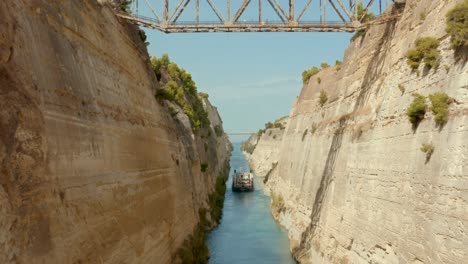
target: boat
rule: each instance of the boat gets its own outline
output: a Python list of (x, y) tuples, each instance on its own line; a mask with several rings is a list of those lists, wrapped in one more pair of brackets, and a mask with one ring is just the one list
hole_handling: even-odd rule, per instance
[(234, 170), (234, 174), (232, 178), (232, 190), (235, 192), (241, 192), (248, 191), (246, 192), (253, 191), (254, 189), (254, 183), (253, 174), (250, 172), (246, 172), (241, 170), (239, 171)]

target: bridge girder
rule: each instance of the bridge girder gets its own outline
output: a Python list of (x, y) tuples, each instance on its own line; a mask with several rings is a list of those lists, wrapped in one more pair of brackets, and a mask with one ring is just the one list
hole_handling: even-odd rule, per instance
[[(119, 16), (133, 23), (149, 28), (158, 30), (165, 33), (188, 33), (211, 32), (351, 32), (363, 29), (371, 23), (381, 23), (398, 16), (396, 15), (381, 15), (368, 22), (364, 23), (365, 16), (371, 7), (378, 2), (381, 9), (382, 1), (388, 4), (388, 0), (366, 0), (362, 7), (363, 11), (358, 16), (358, 0), (349, 0), (348, 6), (341, 0), (315, 0), (320, 2), (320, 21), (302, 21), (303, 16), (314, 0), (308, 0), (302, 8), (299, 16), (295, 17), (295, 0), (288, 0), (289, 3), (287, 13), (278, 0), (262, 0), (258, 0), (258, 21), (240, 21), (241, 16), (253, 0), (243, 0), (239, 8), (232, 13), (231, 0), (225, 0), (227, 12), (226, 20), (214, 0), (130, 0), (131, 12), (118, 12)], [(200, 1), (206, 1), (217, 20), (209, 21), (200, 21)], [(190, 21), (179, 21), (180, 17), (184, 13), (191, 2), (195, 2), (195, 19)], [(276, 14), (275, 19), (263, 19), (262, 4), (266, 1)], [(139, 9), (144, 3), (154, 17), (140, 15)], [(327, 20), (327, 16), (331, 11), (341, 20), (337, 21)], [(162, 7), (158, 11), (154, 4), (159, 1)], [(331, 8), (327, 8), (327, 2)], [(175, 7), (170, 9), (170, 5)]]

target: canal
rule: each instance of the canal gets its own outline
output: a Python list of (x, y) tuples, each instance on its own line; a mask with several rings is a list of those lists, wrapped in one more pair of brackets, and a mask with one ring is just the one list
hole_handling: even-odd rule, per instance
[(263, 186), (262, 178), (255, 178), (255, 191), (244, 193), (233, 193), (231, 189), (232, 175), (234, 169), (242, 168), (249, 170), (248, 162), (240, 150), (240, 144), (235, 143), (230, 163), (231, 168), (223, 211), (223, 216), (220, 225), (207, 235), (209, 251), (211, 255), (209, 263), (214, 264), (225, 264), (236, 263), (247, 264), (252, 263), (259, 264), (263, 263), (268, 264), (291, 264), (296, 263), (292, 257), (289, 250), (289, 244), (285, 230), (278, 224), (274, 220), (270, 211), (270, 198), (264, 194), (262, 190)]

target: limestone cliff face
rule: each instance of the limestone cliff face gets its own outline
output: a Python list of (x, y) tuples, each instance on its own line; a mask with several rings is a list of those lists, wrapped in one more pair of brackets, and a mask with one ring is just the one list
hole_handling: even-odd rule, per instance
[(242, 145), (247, 145), (251, 148), (251, 152), (244, 150), (244, 154), (249, 162), (250, 167), (254, 170), (256, 176), (266, 176), (275, 166), (278, 162), (280, 155), (280, 147), (282, 139), (288, 122), (288, 116), (279, 120), (284, 127), (282, 128), (273, 128), (265, 129), (265, 131), (259, 135), (253, 135)]
[[(402, 16), (399, 20), (371, 27), (365, 37), (354, 41), (346, 51), (341, 71), (333, 67), (324, 70), (310, 79), (292, 108), (288, 125), (279, 148), (279, 163), (271, 175), (267, 185), (273, 193), (284, 198), (284, 207), (276, 211), (275, 216), (288, 230), (294, 255), (302, 263), (465, 263), (468, 258), (468, 117), (468, 67), (465, 61), (456, 59), (445, 30), (445, 14), (456, 4), (463, 1), (408, 0)], [(413, 100), (412, 92), (427, 96), (435, 92), (445, 92), (456, 100), (449, 108), (449, 122), (441, 128), (436, 126), (433, 113), (429, 110), (418, 128), (413, 130), (405, 111)], [(438, 70), (422, 70), (419, 76), (408, 67), (405, 56), (417, 37), (434, 36), (440, 40), (441, 64)], [(426, 154), (420, 150), (422, 143), (432, 143), (435, 149), (431, 158), (426, 161)], [(319, 92), (323, 89), (328, 95), (328, 101), (323, 108), (318, 105)], [(406, 88), (403, 94), (398, 88), (400, 84)], [(254, 152), (260, 151), (261, 139)]]
[[(155, 100), (155, 92), (161, 85), (149, 67), (148, 55), (136, 29), (119, 20), (108, 6), (102, 6), (94, 0), (77, 1), (40, 0), (36, 1), (0, 1), (0, 263), (171, 263), (177, 250), (198, 224), (198, 208), (207, 207), (207, 197), (213, 190), (216, 177), (221, 173), (229, 158), (230, 146), (226, 135), (215, 135), (213, 125), (199, 130), (196, 135), (176, 117), (171, 116), (166, 105)], [(212, 124), (222, 124), (214, 108), (205, 100), (205, 108), (210, 114)], [(201, 162), (208, 165), (206, 172), (201, 172)]]

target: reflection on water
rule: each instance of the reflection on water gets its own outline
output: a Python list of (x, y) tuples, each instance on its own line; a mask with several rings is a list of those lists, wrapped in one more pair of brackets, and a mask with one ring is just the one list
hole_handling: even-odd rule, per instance
[(247, 171), (249, 168), (248, 164), (240, 151), (239, 144), (234, 144), (234, 148), (233, 155), (231, 159), (231, 170), (229, 179), (227, 183), (228, 187), (225, 200), (223, 212), (223, 217), (220, 225), (208, 235), (208, 244), (211, 255), (209, 263), (214, 264), (227, 264), (234, 263), (239, 264), (250, 263), (259, 264), (263, 263), (267, 264), (284, 264), (295, 263), (289, 251), (289, 245), (285, 231), (274, 221), (271, 215), (269, 206), (270, 202), (269, 197), (265, 196), (261, 189), (263, 184), (260, 178), (255, 178), (255, 192), (233, 193), (231, 189), (232, 177), (233, 170), (243, 167)]

